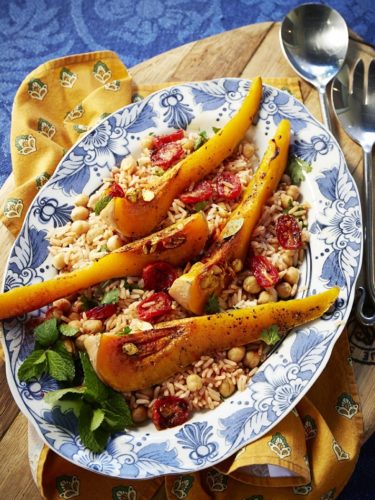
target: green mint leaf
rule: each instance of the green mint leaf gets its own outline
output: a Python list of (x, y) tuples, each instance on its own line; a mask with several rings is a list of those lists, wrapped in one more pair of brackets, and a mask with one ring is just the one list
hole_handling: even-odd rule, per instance
[(289, 157), (288, 164), (286, 168), (286, 172), (290, 177), (293, 184), (299, 186), (305, 178), (304, 172), (308, 173), (312, 171), (312, 167), (309, 163), (302, 159), (293, 155)]
[(194, 210), (197, 212), (204, 210), (205, 209), (208, 203), (207, 201), (199, 201), (201, 202), (197, 202), (194, 206)]
[(93, 410), (91, 406), (87, 403), (83, 403), (80, 412), (78, 420), (78, 425), (80, 437), (84, 445), (88, 448), (95, 453), (99, 453), (104, 449), (110, 435), (110, 432), (102, 426), (93, 431), (91, 429), (91, 424), (93, 420)]
[(212, 314), (220, 312), (220, 307), (218, 297), (215, 295), (213, 294), (209, 296), (207, 302), (205, 306), (205, 312), (208, 314)]
[(44, 350), (35, 350), (29, 354), (18, 369), (18, 376), (19, 380), (27, 382), (31, 380), (39, 377), (47, 371), (47, 359)]
[(38, 346), (44, 347), (48, 347), (56, 342), (59, 336), (59, 330), (58, 332), (57, 322), (56, 318), (45, 321), (37, 327), (35, 328), (34, 333), (35, 339)]
[(56, 403), (67, 395), (73, 396), (74, 395), (81, 395), (84, 393), (85, 389), (82, 385), (81, 387), (77, 387), (65, 388), (49, 392), (44, 395), (44, 401), (52, 406), (56, 404)]
[(97, 408), (93, 410), (92, 420), (91, 418), (90, 428), (91, 432), (92, 432), (98, 429), (104, 420), (105, 416), (105, 412), (100, 408)]
[(267, 329), (263, 329), (260, 336), (261, 340), (265, 342), (268, 345), (274, 345), (280, 340), (279, 329), (277, 325), (272, 325)]
[(208, 140), (207, 132), (205, 131), (200, 131), (198, 135), (199, 135), (195, 142), (194, 146), (194, 150), (195, 150), (199, 149), (202, 145), (206, 143)]
[(219, 131), (222, 129), (214, 126), (213, 125), (212, 129), (215, 134), (219, 132)]
[(84, 384), (86, 387), (85, 396), (90, 400), (96, 401), (101, 403), (107, 399), (108, 395), (109, 388), (99, 379), (94, 370), (87, 354), (81, 352), (80, 357), (83, 369), (84, 375)]
[(116, 334), (121, 336), (130, 334), (132, 330), (129, 326), (125, 326), (123, 330)]
[(94, 211), (96, 215), (99, 215), (104, 208), (108, 205), (112, 198), (111, 196), (105, 195), (104, 196), (103, 195), (95, 205), (94, 210)]
[(83, 309), (86, 311), (95, 307), (98, 305), (98, 302), (93, 299), (90, 298), (85, 295), (81, 295), (79, 299), (82, 304)]
[(109, 291), (102, 297), (101, 304), (105, 305), (106, 304), (117, 304), (119, 301), (119, 290), (117, 289), (113, 289)]
[(65, 336), (68, 337), (72, 337), (76, 335), (80, 330), (77, 328), (65, 323), (62, 323), (59, 327), (60, 333)]
[(133, 422), (130, 410), (122, 394), (111, 389), (110, 388), (108, 399), (103, 403), (102, 408), (105, 413), (105, 420), (107, 424), (110, 428), (112, 432), (120, 431), (127, 427), (132, 426)]
[(73, 381), (75, 374), (75, 367), (73, 359), (71, 355), (67, 352), (64, 354), (57, 352), (53, 350), (47, 350), (46, 354), (48, 365), (48, 373), (54, 378), (59, 381)]

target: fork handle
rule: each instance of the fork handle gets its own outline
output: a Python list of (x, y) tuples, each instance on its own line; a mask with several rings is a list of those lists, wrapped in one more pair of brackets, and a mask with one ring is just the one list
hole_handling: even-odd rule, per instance
[(328, 130), (332, 131), (332, 125), (330, 116), (329, 105), (329, 101), (327, 93), (326, 86), (320, 86), (318, 90), (319, 90), (319, 97), (320, 103), (323, 122), (325, 126)]
[(367, 290), (371, 297), (373, 304), (375, 304), (375, 253), (374, 244), (375, 240), (374, 233), (374, 204), (372, 160), (372, 148), (364, 148), (363, 153), (364, 177), (364, 197), (365, 207), (364, 239), (365, 243), (364, 254), (364, 258), (366, 278)]

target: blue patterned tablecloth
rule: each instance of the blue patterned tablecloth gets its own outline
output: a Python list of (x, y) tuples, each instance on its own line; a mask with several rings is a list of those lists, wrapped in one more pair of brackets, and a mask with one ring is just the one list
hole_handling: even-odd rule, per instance
[[(295, 6), (305, 2), (296, 0), (285, 2), (264, 0), (67, 0), (0, 0), (0, 69), (1, 115), (0, 142), (1, 146), (0, 161), (0, 187), (11, 171), (9, 148), (9, 132), (12, 102), (17, 88), (28, 72), (47, 60), (75, 53), (107, 49), (116, 50), (128, 68), (157, 54), (191, 41), (245, 25), (272, 20), (279, 21)], [(349, 27), (369, 43), (375, 44), (375, 0), (332, 0), (327, 3), (338, 10), (346, 20)], [(372, 474), (375, 469), (375, 437), (362, 448), (360, 460), (355, 473), (340, 500), (375, 499)]]

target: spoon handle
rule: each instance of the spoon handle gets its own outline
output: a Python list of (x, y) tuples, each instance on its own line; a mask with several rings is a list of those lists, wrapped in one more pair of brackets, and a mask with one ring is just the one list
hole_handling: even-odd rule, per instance
[(332, 131), (332, 125), (330, 116), (329, 103), (329, 102), (326, 90), (326, 86), (322, 86), (318, 88), (319, 92), (319, 96), (320, 102), (323, 121), (323, 122), (325, 126), (328, 130)]

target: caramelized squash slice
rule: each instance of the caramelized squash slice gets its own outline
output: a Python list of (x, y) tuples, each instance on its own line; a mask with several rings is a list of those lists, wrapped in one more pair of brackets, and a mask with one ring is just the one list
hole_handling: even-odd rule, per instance
[(210, 173), (226, 158), (230, 156), (244, 136), (259, 108), (262, 95), (262, 83), (261, 78), (257, 77), (252, 82), (250, 90), (238, 112), (234, 116), (221, 130), (207, 141), (203, 146), (186, 157), (172, 167), (160, 178), (160, 182), (155, 186), (150, 185), (147, 191), (147, 202), (142, 196), (142, 191), (125, 198), (113, 198), (101, 213), (101, 217), (123, 235), (127, 237), (141, 237), (151, 232), (165, 217), (173, 201), (177, 197), (193, 183), (199, 181)]
[(198, 213), (165, 229), (140, 240), (130, 243), (111, 253), (106, 255), (88, 266), (56, 277), (44, 282), (13, 289), (0, 295), (0, 319), (16, 316), (42, 307), (57, 299), (68, 296), (88, 287), (109, 279), (127, 276), (140, 276), (145, 265), (154, 261), (159, 260), (175, 265), (183, 263), (198, 255), (203, 249), (209, 234), (208, 224), (203, 213)]
[(235, 310), (213, 315), (187, 318), (163, 323), (155, 326), (153, 330), (131, 334), (124, 337), (113, 334), (90, 336), (85, 344), (94, 367), (99, 377), (107, 384), (116, 390), (123, 392), (145, 389), (163, 381), (197, 360), (203, 355), (255, 342), (260, 340), (262, 330), (276, 324), (283, 335), (290, 329), (318, 318), (331, 307), (338, 296), (340, 290), (336, 287), (319, 294), (305, 298), (260, 305), (245, 309)]
[(195, 263), (189, 271), (175, 280), (169, 291), (170, 295), (186, 309), (196, 314), (202, 314), (205, 305), (209, 296), (213, 294), (218, 295), (227, 285), (234, 272), (230, 265), (234, 260), (239, 259), (243, 262), (247, 254), (252, 232), (260, 217), (264, 204), (276, 189), (284, 172), (287, 162), (290, 137), (290, 123), (286, 120), (282, 120), (279, 125), (272, 140), (271, 140), (260, 164), (244, 193), (242, 201), (233, 212), (219, 236), (217, 240), (208, 252), (207, 256), (202, 261)]

